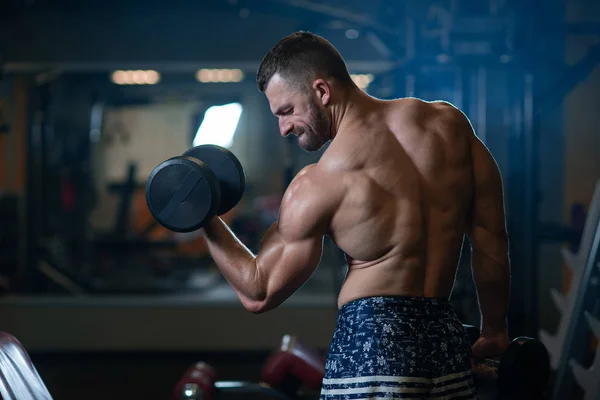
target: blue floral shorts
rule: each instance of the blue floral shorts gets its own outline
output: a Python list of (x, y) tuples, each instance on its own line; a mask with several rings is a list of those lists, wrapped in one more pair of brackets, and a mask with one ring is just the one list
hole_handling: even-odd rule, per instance
[(370, 297), (353, 301), (343, 305), (339, 312), (337, 326), (329, 350), (320, 400), (352, 400), (409, 398), (414, 399), (476, 399), (477, 395), (471, 374), (470, 354), (471, 348), (469, 337), (448, 300), (440, 298), (402, 297)]

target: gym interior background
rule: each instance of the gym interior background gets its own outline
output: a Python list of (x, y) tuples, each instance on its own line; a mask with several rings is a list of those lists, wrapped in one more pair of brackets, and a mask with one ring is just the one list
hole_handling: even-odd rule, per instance
[[(260, 316), (245, 312), (212, 263), (198, 235), (170, 233), (154, 223), (145, 204), (144, 185), (153, 167), (199, 143), (216, 143), (230, 148), (242, 162), (248, 180), (242, 202), (224, 217), (249, 247), (256, 251), (266, 228), (275, 220), (283, 191), (296, 172), (322, 155), (302, 152), (291, 139), (282, 139), (263, 94), (256, 89), (255, 74), (262, 57), (278, 39), (299, 29), (325, 36), (341, 51), (356, 82), (369, 94), (383, 98), (409, 96), (450, 101), (463, 110), (495, 157), (503, 174), (512, 263), (511, 335), (539, 336), (539, 330), (555, 332), (561, 316), (550, 290), (568, 291), (571, 274), (560, 249), (577, 250), (594, 188), (600, 176), (600, 4), (594, 0), (368, 0), (218, 0), (166, 2), (128, 1), (4, 0), (0, 6), (0, 327), (16, 336), (26, 348), (55, 399), (168, 398), (181, 373), (193, 361), (208, 360), (217, 366), (223, 379), (259, 379), (261, 362), (287, 332), (326, 352), (336, 320), (335, 300), (345, 273), (344, 257), (328, 242), (321, 265), (310, 281), (279, 309)], [(478, 324), (478, 315), (466, 244), (452, 299), (465, 323)]]

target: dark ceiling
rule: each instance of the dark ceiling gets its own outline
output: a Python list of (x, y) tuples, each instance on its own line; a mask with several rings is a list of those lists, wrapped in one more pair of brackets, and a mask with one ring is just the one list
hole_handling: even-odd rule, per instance
[[(231, 64), (255, 63), (280, 38), (296, 30), (307, 30), (327, 36), (350, 60), (370, 64), (388, 61), (385, 53), (373, 46), (367, 32), (381, 32), (396, 45), (401, 46), (401, 29), (384, 27), (381, 15), (396, 16), (396, 11), (378, 0), (368, 2), (352, 1), (325, 2), (302, 0), (254, 0), (150, 1), (132, 0), (124, 2), (91, 0), (80, 2), (61, 0), (8, 0), (0, 4), (0, 59), (9, 70), (33, 68), (40, 65), (69, 65), (73, 67), (100, 68), (104, 65), (154, 63), (169, 64), (172, 69), (185, 68), (186, 63), (212, 63)], [(352, 41), (345, 36), (346, 29), (355, 29), (360, 35)]]
[(509, 19), (515, 4), (528, 4), (534, 1), (492, 0), (327, 0), (181, 0), (177, 1), (109, 0), (2, 0), (0, 4), (0, 62), (4, 70), (10, 72), (47, 69), (53, 67), (75, 71), (129, 68), (159, 67), (163, 70), (194, 70), (201, 66), (235, 67), (253, 70), (266, 51), (282, 37), (297, 30), (306, 30), (322, 35), (331, 41), (345, 57), (351, 70), (358, 72), (375, 72), (385, 70), (416, 56), (435, 58), (438, 54), (461, 50), (496, 56), (509, 51), (511, 31), (516, 24)]

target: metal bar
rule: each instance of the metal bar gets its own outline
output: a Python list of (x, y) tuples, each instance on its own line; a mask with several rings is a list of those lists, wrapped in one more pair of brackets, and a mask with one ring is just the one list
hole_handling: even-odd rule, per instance
[(477, 137), (478, 135), (485, 144), (485, 139), (478, 130), (480, 125), (478, 120), (479, 116), (478, 111), (478, 100), (479, 102), (478, 93), (478, 77), (476, 72), (470, 67), (467, 74), (469, 77), (467, 87), (468, 91), (467, 100), (466, 106), (468, 107), (468, 114), (470, 117), (476, 131)]
[(414, 74), (406, 74), (405, 79), (405, 96), (408, 97), (416, 97), (416, 78)]
[(455, 76), (454, 95), (453, 103), (458, 109), (463, 110), (463, 90), (464, 92), (463, 83), (463, 71), (461, 66), (456, 66), (454, 73)]
[(571, 398), (573, 391), (574, 381), (572, 372), (569, 365), (571, 360), (582, 362), (590, 343), (591, 333), (585, 320), (584, 315), (584, 311), (591, 310), (594, 304), (596, 293), (594, 290), (590, 290), (593, 282), (593, 274), (597, 275), (597, 266), (599, 262), (600, 250), (600, 222), (597, 222), (593, 243), (585, 267), (573, 309), (573, 314), (572, 321), (567, 331), (555, 380), (553, 398), (559, 400)]
[(233, 381), (215, 381), (215, 387), (219, 392), (234, 393), (241, 393), (246, 395), (251, 394), (262, 394), (272, 398), (284, 400), (291, 400), (288, 396), (266, 385), (257, 383)]
[(283, 4), (293, 7), (339, 19), (373, 29), (377, 31), (384, 32), (391, 34), (398, 34), (398, 29), (380, 24), (382, 23), (364, 14), (352, 11), (345, 8), (341, 8), (328, 5), (321, 2), (306, 0), (271, 0), (271, 2)]
[(538, 195), (539, 187), (539, 137), (537, 127), (534, 123), (534, 103), (533, 88), (534, 82), (532, 74), (527, 74), (525, 78), (523, 96), (523, 140), (525, 161), (524, 170), (524, 207), (523, 236), (525, 253), (522, 261), (525, 268), (523, 301), (524, 299), (525, 312), (528, 317), (524, 322), (526, 323), (524, 335), (534, 336), (538, 331), (538, 317), (539, 311), (537, 306), (538, 302), (538, 252), (537, 227), (539, 219)]
[(508, 151), (510, 155), (506, 169), (507, 173), (507, 222), (509, 229), (511, 262), (512, 266), (510, 311), (509, 318), (510, 323), (509, 328), (512, 336), (522, 335), (526, 310), (521, 306), (524, 302), (526, 288), (524, 281), (525, 267), (513, 268), (517, 264), (527, 266), (523, 261), (526, 250), (526, 244), (524, 240), (524, 232), (521, 227), (525, 220), (525, 213), (522, 206), (524, 201), (524, 179), (525, 161), (523, 141), (524, 131), (523, 114), (524, 110), (523, 103), (523, 90), (524, 80), (519, 78), (523, 76), (515, 70), (514, 74), (510, 74), (508, 79), (509, 85), (509, 95), (511, 111), (510, 126), (510, 136), (508, 140)]
[(49, 279), (57, 284), (62, 287), (71, 294), (79, 296), (82, 296), (86, 294), (85, 290), (69, 277), (55, 268), (45, 261), (41, 261), (38, 266), (38, 270)]
[[(105, 72), (109, 72), (119, 69), (123, 70), (138, 69), (151, 69), (156, 70), (162, 73), (182, 73), (195, 72), (201, 68), (212, 68), (241, 69), (246, 72), (256, 72), (256, 68), (260, 64), (260, 60), (248, 60), (244, 61), (214, 61), (180, 62), (94, 62), (13, 62), (9, 61), (0, 66), (5, 73), (30, 73), (39, 71), (58, 70), (65, 73), (70, 72), (100, 73)], [(391, 61), (375, 61), (364, 59), (366, 60), (348, 60), (347, 63), (349, 69), (355, 72), (376, 73), (389, 71), (395, 64)]]
[(380, 36), (373, 32), (368, 31), (365, 35), (366, 40), (386, 59), (391, 59), (396, 58), (395, 51), (391, 49), (389, 45), (384, 42)]
[(485, 143), (487, 140), (487, 129), (486, 131), (487, 123), (487, 85), (486, 68), (483, 66), (479, 66), (477, 71), (476, 82), (476, 96), (477, 102), (476, 106), (477, 124), (477, 134)]

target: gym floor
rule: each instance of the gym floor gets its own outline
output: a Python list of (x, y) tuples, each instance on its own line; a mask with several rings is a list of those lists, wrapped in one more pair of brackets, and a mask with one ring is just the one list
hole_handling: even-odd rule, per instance
[[(0, 302), (4, 330), (20, 339), (54, 399), (67, 400), (172, 399), (174, 386), (189, 366), (199, 361), (207, 362), (217, 369), (218, 380), (259, 381), (263, 365), (270, 352), (278, 347), (284, 334), (296, 334), (301, 340), (325, 353), (334, 327), (336, 310), (331, 269), (325, 266), (279, 310), (259, 315), (253, 315), (244, 310), (230, 287), (224, 282), (212, 285), (211, 289), (202, 293), (180, 294), (169, 296), (89, 296), (5, 297)], [(254, 397), (237, 395), (226, 397), (233, 399), (250, 399)], [(204, 280), (198, 277), (199, 285)]]
[[(132, 353), (120, 352), (33, 354), (32, 359), (54, 399), (67, 400), (119, 400), (144, 399), (169, 400), (173, 398), (173, 389), (187, 367), (200, 360), (207, 362), (216, 368), (222, 380), (243, 380), (257, 382), (260, 378), (260, 370), (269, 353), (257, 351), (251, 352), (206, 352)], [(231, 399), (250, 399), (259, 397), (232, 395)]]

